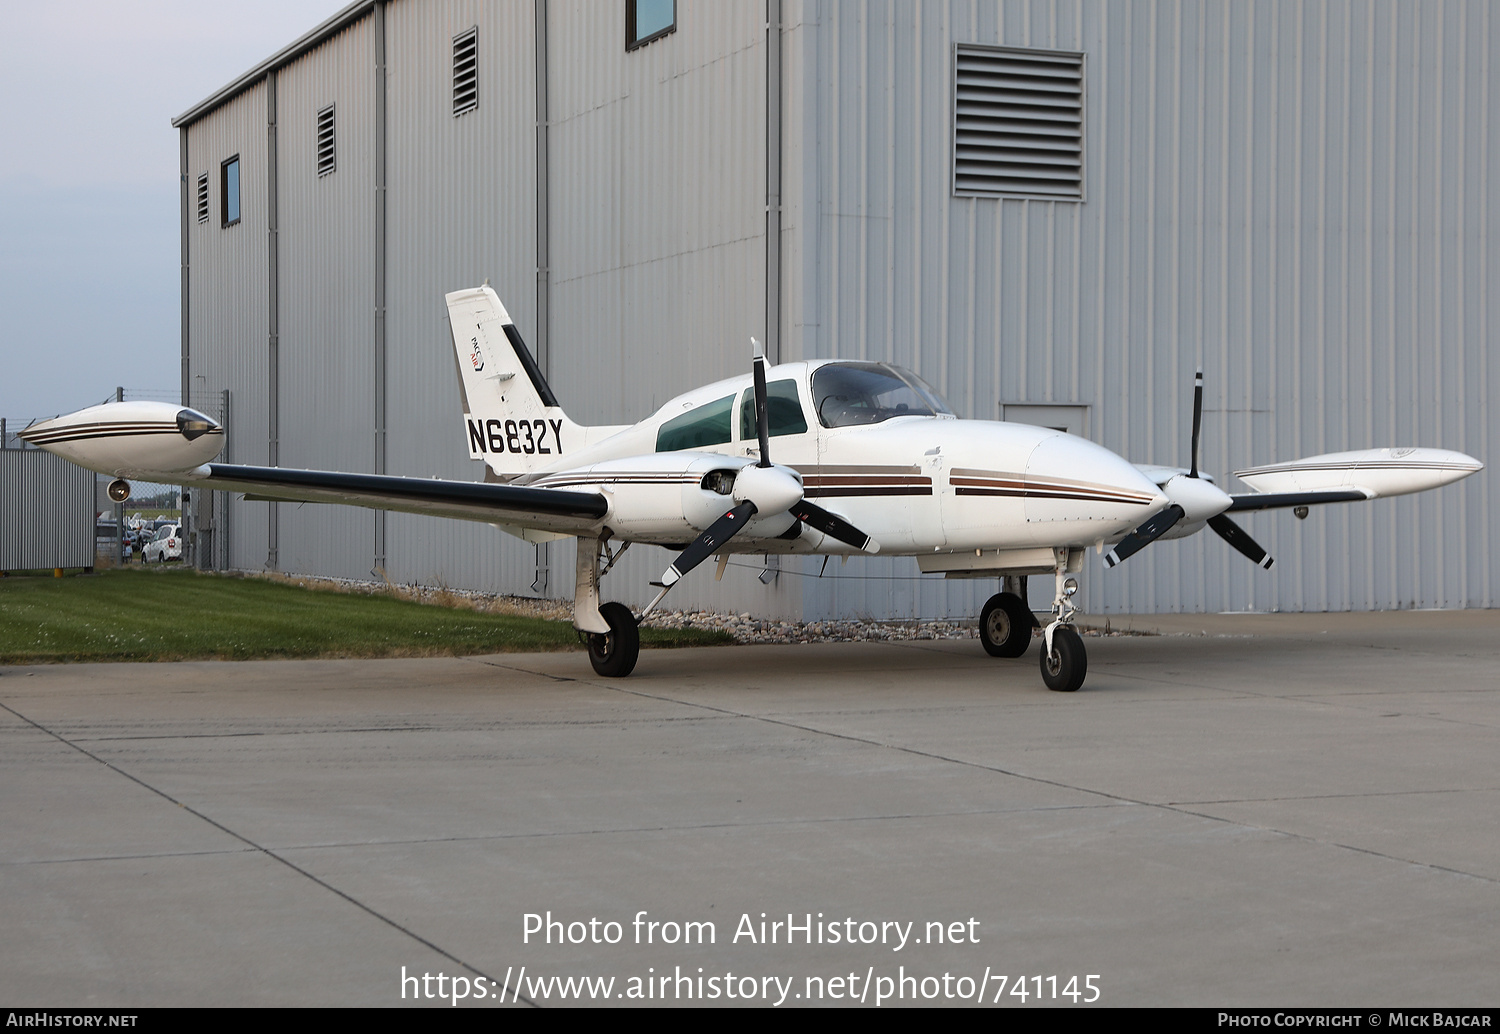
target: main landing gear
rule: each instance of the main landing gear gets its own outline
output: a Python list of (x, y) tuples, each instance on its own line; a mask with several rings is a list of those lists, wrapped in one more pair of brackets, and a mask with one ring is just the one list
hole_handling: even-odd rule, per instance
[(1036, 621), (1021, 593), (1025, 591), (1024, 578), (1010, 576), (1005, 578), (1004, 591), (991, 597), (982, 610), (979, 625), (980, 638), (987, 653), (995, 657), (1015, 658), (1023, 655), (1029, 646)]
[(597, 674), (607, 677), (626, 677), (633, 671), (639, 656), (639, 634), (637, 622), (629, 608), (617, 601), (601, 604), (599, 611), (611, 629), (607, 634), (592, 633), (588, 635), (589, 660)]
[[(586, 635), (590, 662), (596, 673), (605, 677), (626, 677), (633, 671), (639, 656), (639, 638), (638, 621), (626, 605), (616, 602), (600, 603), (598, 587), (600, 578), (611, 569), (628, 547), (629, 543), (612, 552), (607, 547), (607, 535), (600, 538), (578, 538), (574, 608), (574, 627)], [(605, 561), (601, 570), (600, 559)]]
[[(1087, 674), (1087, 655), (1082, 638), (1072, 625), (1076, 610), (1071, 601), (1078, 588), (1077, 579), (1068, 576), (1071, 557), (1068, 549), (1056, 549), (1055, 554), (1055, 596), (1052, 609), (1054, 619), (1045, 627), (1040, 665), (1043, 681), (1050, 690), (1071, 693), (1080, 688)], [(1032, 629), (1038, 623), (1024, 600), (1025, 578), (1020, 576), (1006, 576), (1003, 591), (991, 597), (982, 610), (979, 625), (980, 637), (987, 654), (997, 657), (1020, 657), (1030, 645)]]

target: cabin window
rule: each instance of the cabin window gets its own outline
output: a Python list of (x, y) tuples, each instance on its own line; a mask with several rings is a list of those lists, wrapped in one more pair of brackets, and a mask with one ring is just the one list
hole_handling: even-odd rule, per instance
[[(804, 433), (809, 429), (798, 397), (796, 381), (791, 379), (772, 381), (767, 387), (768, 433), (770, 437)], [(748, 442), (758, 441), (755, 417), (754, 388), (745, 391), (740, 409), (740, 438)]]
[(656, 448), (660, 452), (690, 450), (729, 442), (731, 438), (731, 416), (735, 396), (731, 395), (700, 406), (668, 421), (659, 429)]

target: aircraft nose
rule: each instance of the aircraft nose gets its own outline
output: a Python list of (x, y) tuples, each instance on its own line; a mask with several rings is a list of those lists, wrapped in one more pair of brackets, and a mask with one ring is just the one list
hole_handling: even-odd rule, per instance
[(1122, 523), (1130, 527), (1167, 504), (1167, 498), (1148, 478), (1122, 457), (1087, 440), (1060, 433), (1039, 441), (1027, 461), (1025, 479), (1025, 512), (1028, 523), (1075, 522), (1099, 525), (1102, 534)]

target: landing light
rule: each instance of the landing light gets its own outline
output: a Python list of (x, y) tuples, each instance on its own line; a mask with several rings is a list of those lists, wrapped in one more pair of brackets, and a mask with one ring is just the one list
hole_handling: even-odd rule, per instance
[(1078, 591), (1079, 585), (1076, 578), (1070, 577), (1065, 580), (1063, 587), (1063, 594), (1067, 597), (1072, 597)]

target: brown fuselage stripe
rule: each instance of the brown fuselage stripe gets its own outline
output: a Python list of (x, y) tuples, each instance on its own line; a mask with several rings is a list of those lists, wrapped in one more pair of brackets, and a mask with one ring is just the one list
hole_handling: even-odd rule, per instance
[[(1152, 503), (1154, 497), (1120, 490), (1113, 490), (1072, 482), (1025, 480), (1010, 476), (955, 476), (951, 478), (956, 495), (1038, 498), (1058, 498), (1140, 505)], [(977, 471), (964, 471), (965, 475), (982, 474)]]
[(955, 495), (966, 496), (1010, 497), (1023, 498), (1056, 498), (1082, 501), (1109, 502), (1134, 505), (1147, 505), (1151, 500), (1102, 494), (1090, 494), (1078, 492), (1052, 492), (1033, 489), (1010, 490), (1004, 489), (956, 488)]

